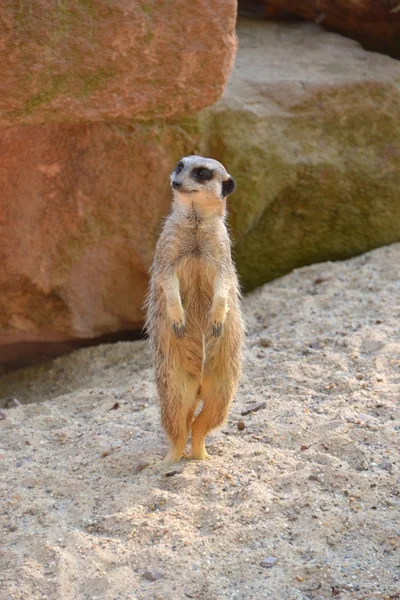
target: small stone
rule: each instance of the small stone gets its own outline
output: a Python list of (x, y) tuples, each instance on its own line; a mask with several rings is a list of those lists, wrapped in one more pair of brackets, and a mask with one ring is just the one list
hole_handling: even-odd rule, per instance
[(174, 471), (169, 471), (165, 473), (165, 477), (171, 477), (175, 475), (180, 473), (180, 471), (176, 470), (172, 470)]
[(309, 348), (314, 349), (312, 350), (317, 350), (321, 349), (321, 344), (317, 339), (309, 344)]
[(299, 575), (298, 575), (296, 579), (298, 580), (296, 581), (302, 582), (303, 581), (303, 577)]
[(150, 582), (153, 582), (162, 579), (164, 576), (164, 574), (160, 572), (156, 571), (145, 571), (142, 575), (143, 578)]
[(265, 337), (261, 337), (259, 341), (259, 345), (263, 347), (271, 347), (272, 345), (272, 341), (269, 339)]
[(244, 422), (242, 421), (238, 421), (237, 426), (238, 430), (242, 431), (243, 430), (244, 430), (246, 426)]
[(108, 409), (108, 411), (115, 410), (119, 408), (120, 407), (120, 403), (119, 402), (115, 402), (112, 407)]
[(392, 466), (391, 462), (385, 459), (382, 462), (377, 465), (378, 467), (379, 468), (383, 470), (390, 471), (392, 470)]
[(267, 406), (266, 402), (264, 402), (254, 405), (247, 409), (241, 412), (241, 416), (245, 416), (251, 413), (259, 411), (261, 409), (267, 408), (265, 407)]
[(135, 472), (138, 473), (142, 471), (149, 466), (149, 462), (143, 461), (142, 461), (138, 463), (135, 468)]
[(309, 446), (308, 445), (302, 444), (300, 447), (300, 449), (302, 452), (308, 450), (309, 448)]
[(278, 560), (276, 557), (270, 556), (268, 557), (264, 559), (260, 562), (260, 566), (264, 568), (271, 568), (277, 564)]

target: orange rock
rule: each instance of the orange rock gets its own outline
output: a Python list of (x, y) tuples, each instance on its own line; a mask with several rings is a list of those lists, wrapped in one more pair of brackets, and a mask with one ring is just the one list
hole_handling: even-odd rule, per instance
[(8, 59), (3, 61), (0, 77), (0, 127), (18, 124), (139, 119), (151, 119), (195, 112), (216, 101), (221, 95), (232, 66), (237, 44), (235, 30), (236, 0), (219, 0), (217, 10), (214, 2), (203, 0), (193, 2), (156, 0), (99, 0), (87, 2), (71, 0), (67, 3), (36, 0), (33, 5), (6, 0), (1, 6), (0, 45), (2, 56)]
[[(182, 140), (191, 143), (187, 132), (181, 133), (178, 127), (138, 126), (126, 129), (104, 124), (83, 124), (69, 125), (52, 124), (42, 126), (9, 128), (0, 132), (0, 188), (2, 192), (0, 199), (0, 344), (39, 341), (54, 341), (93, 337), (107, 333), (141, 326), (143, 317), (141, 307), (147, 284), (147, 274), (161, 219), (168, 212), (170, 197), (168, 176), (178, 158), (184, 153)], [(176, 156), (171, 156), (171, 145), (175, 148)]]

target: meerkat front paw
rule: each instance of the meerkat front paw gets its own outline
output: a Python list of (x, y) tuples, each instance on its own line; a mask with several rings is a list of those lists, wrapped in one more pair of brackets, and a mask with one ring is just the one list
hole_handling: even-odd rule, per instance
[(221, 335), (226, 316), (228, 309), (227, 302), (225, 298), (219, 298), (214, 301), (210, 316), (210, 320), (212, 331), (212, 337), (218, 337)]
[(167, 307), (168, 313), (172, 326), (174, 332), (176, 337), (180, 339), (184, 337), (185, 333), (185, 316), (184, 311), (182, 305), (180, 301), (176, 300), (176, 301), (170, 303)]
[(212, 326), (212, 333), (213, 337), (218, 337), (220, 336), (222, 331), (223, 323), (221, 322), (214, 321), (213, 325)]
[(172, 326), (176, 337), (180, 339), (184, 337), (185, 333), (185, 324), (183, 320), (178, 320), (180, 321), (174, 321)]

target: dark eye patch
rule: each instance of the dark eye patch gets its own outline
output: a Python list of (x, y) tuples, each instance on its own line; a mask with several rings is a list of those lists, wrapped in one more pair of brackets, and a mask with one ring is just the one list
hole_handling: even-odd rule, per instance
[(210, 181), (213, 177), (214, 171), (205, 167), (199, 167), (193, 169), (191, 175), (195, 180), (201, 183), (203, 182)]
[(176, 174), (178, 174), (183, 170), (184, 166), (183, 162), (180, 161), (177, 165), (175, 170)]

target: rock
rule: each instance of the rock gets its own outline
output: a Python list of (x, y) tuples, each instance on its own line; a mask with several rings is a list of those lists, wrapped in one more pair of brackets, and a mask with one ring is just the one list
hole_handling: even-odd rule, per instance
[(135, 467), (135, 473), (139, 473), (146, 469), (149, 465), (150, 463), (147, 461), (139, 461)]
[(400, 64), (389, 57), (367, 52), (355, 42), (325, 31), (311, 23), (281, 24), (247, 19), (238, 23), (240, 46), (235, 66), (222, 99), (216, 105), (205, 110), (209, 119), (205, 151), (227, 165), (238, 184), (237, 192), (229, 197), (230, 221), (235, 241), (235, 256), (244, 289), (249, 290), (302, 265), (329, 260), (341, 260), (379, 246), (400, 240), (400, 204), (398, 200), (400, 181)]
[(380, 469), (388, 471), (392, 471), (392, 463), (389, 461), (385, 459), (384, 459), (377, 465)]
[(389, 0), (381, 3), (374, 0), (337, 0), (333, 2), (329, 0), (300, 0), (261, 0), (255, 4), (253, 0), (239, 0), (240, 10), (259, 16), (282, 19), (297, 17), (312, 20), (325, 27), (351, 37), (363, 43), (367, 48), (383, 51), (399, 58), (400, 54), (399, 38), (400, 34), (400, 17), (399, 4), (397, 0)]
[(169, 478), (181, 473), (181, 471), (177, 470), (173, 470), (165, 473), (165, 477), (168, 478)]
[(241, 415), (244, 416), (248, 415), (248, 414), (256, 412), (262, 409), (266, 408), (267, 405), (266, 402), (262, 402), (254, 405), (245, 410), (241, 411)]
[(264, 568), (271, 568), (277, 564), (278, 560), (276, 557), (270, 556), (268, 557), (264, 559), (260, 562), (260, 566)]
[(216, 101), (222, 93), (233, 63), (237, 44), (235, 31), (236, 5), (235, 0), (221, 0), (217, 9), (205, 0), (190, 3), (180, 0), (173, 3), (154, 0), (123, 0), (61, 3), (37, 0), (33, 9), (10, 2), (3, 3), (0, 27), (0, 43), (3, 55), (8, 57), (0, 74), (0, 127), (18, 124), (143, 119), (163, 118), (195, 112)]
[(115, 331), (141, 327), (143, 320), (142, 304), (147, 285), (147, 273), (162, 217), (168, 212), (170, 200), (168, 174), (180, 156), (185, 153), (184, 143), (194, 139), (177, 126), (137, 125), (129, 129), (103, 124), (47, 125), (32, 128), (22, 127), (0, 131), (0, 151), (4, 159), (0, 166), (0, 186), (3, 191), (0, 201), (1, 229), (0, 260), (2, 267), (0, 274), (0, 344), (23, 342), (56, 342), (62, 340), (93, 337)]
[(321, 483), (322, 483), (324, 479), (323, 474), (319, 473), (311, 473), (308, 478), (311, 481), (317, 481)]
[(237, 427), (239, 431), (240, 431), (244, 430), (246, 426), (244, 422), (242, 421), (238, 421), (237, 423)]
[(164, 574), (160, 572), (156, 571), (145, 571), (142, 575), (143, 578), (150, 582), (154, 582), (164, 578)]

